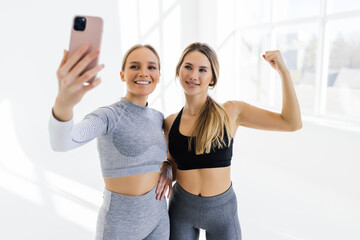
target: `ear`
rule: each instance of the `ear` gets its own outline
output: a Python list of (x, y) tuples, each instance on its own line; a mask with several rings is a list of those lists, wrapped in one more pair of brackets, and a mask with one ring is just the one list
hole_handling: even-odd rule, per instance
[(161, 73), (159, 73), (159, 79), (157, 81), (157, 85), (160, 81), (161, 77)]
[(121, 81), (125, 82), (125, 79), (124, 74), (121, 70), (120, 73)]

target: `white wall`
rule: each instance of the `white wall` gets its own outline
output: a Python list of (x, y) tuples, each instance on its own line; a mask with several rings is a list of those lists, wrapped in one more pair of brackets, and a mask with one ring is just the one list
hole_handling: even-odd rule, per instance
[(115, 0), (105, 2), (96, 0), (78, 1), (63, 0), (53, 1), (21, 1), (0, 1), (0, 18), (1, 30), (0, 45), (1, 51), (0, 66), (1, 70), (0, 103), (0, 219), (1, 239), (92, 239), (98, 210), (102, 200), (103, 181), (100, 171), (95, 142), (69, 153), (55, 153), (50, 149), (47, 128), (49, 116), (57, 91), (56, 70), (62, 58), (63, 50), (68, 48), (72, 19), (75, 14), (96, 15), (103, 17), (105, 23), (101, 57), (102, 61), (106, 61), (106, 70), (102, 72), (103, 83), (96, 90), (89, 93), (75, 109), (77, 120), (84, 116), (84, 114), (102, 105), (113, 102), (121, 96), (120, 82), (118, 78), (121, 60), (121, 53), (118, 4)]
[[(63, 48), (67, 48), (72, 16), (76, 14), (97, 15), (104, 18), (105, 24), (101, 60), (106, 66), (101, 75), (103, 82), (97, 89), (89, 93), (75, 109), (75, 120), (79, 120), (87, 113), (100, 106), (111, 103), (123, 95), (125, 90), (118, 77), (122, 55), (127, 48), (138, 41), (151, 41), (152, 37), (139, 38), (128, 20), (131, 16), (134, 1), (93, 1), (58, 1), (0, 1), (0, 18), (1, 30), (0, 47), (1, 51), (0, 66), (1, 71), (0, 102), (0, 223), (1, 239), (92, 239), (94, 234), (97, 212), (102, 200), (103, 185), (95, 142), (67, 153), (56, 153), (51, 150), (48, 142), (47, 123), (57, 90), (55, 73), (61, 58)], [(241, 128), (236, 136), (232, 173), (233, 182), (238, 198), (240, 219), (245, 240), (274, 239), (278, 240), (305, 239), (313, 240), (360, 239), (359, 218), (360, 191), (357, 185), (359, 181), (360, 156), (359, 149), (360, 132), (332, 128), (305, 121), (303, 129), (295, 133), (285, 133), (267, 132)], [(166, 92), (161, 90), (169, 82), (173, 81), (173, 67), (182, 50), (190, 41), (204, 40), (215, 41), (213, 35), (200, 25), (206, 22), (204, 12), (197, 14), (204, 1), (199, 5), (189, 1), (167, 1), (170, 5), (175, 4), (174, 12), (183, 19), (180, 23), (181, 33), (179, 38), (167, 38), (158, 46), (163, 62), (163, 84), (157, 90), (162, 99), (168, 100), (168, 96), (178, 96), (178, 89), (168, 88)], [(180, 99), (170, 107), (154, 102), (157, 108), (168, 114), (177, 110), (182, 103)], [(165, 28), (161, 30), (167, 35), (172, 27)], [(165, 55), (174, 48), (173, 58)], [(208, 4), (205, 9), (215, 12)], [(172, 29), (172, 37), (178, 33)]]

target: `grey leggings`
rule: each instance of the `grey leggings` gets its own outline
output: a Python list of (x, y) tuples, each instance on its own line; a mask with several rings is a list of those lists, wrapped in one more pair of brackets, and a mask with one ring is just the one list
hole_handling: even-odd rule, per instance
[(96, 236), (96, 240), (140, 240), (144, 239), (151, 240), (169, 240), (169, 219), (167, 209), (166, 201), (164, 198), (162, 201), (156, 200), (155, 188), (149, 192), (140, 196), (128, 196), (115, 193), (105, 189), (103, 204), (99, 212), (97, 223)]
[(219, 195), (212, 197), (204, 197), (193, 195), (186, 191), (176, 182), (173, 187), (173, 192), (170, 201), (169, 209), (170, 223), (170, 240), (188, 240), (199, 239), (199, 228), (206, 230), (206, 239), (211, 240), (241, 240), (241, 231), (237, 211), (237, 201), (235, 193), (232, 186), (225, 192)]

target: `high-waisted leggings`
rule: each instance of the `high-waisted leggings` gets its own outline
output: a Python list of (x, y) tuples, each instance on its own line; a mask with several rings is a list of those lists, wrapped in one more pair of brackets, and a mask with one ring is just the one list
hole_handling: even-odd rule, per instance
[(104, 193), (104, 200), (98, 216), (96, 234), (96, 240), (140, 240), (144, 239), (149, 240), (169, 240), (169, 216), (168, 216), (166, 200), (164, 198), (162, 201), (156, 200), (155, 188), (149, 192), (140, 196), (128, 196), (112, 192), (106, 189)]
[(203, 197), (192, 194), (186, 191), (176, 182), (173, 187), (173, 191), (170, 200), (169, 210), (170, 222), (170, 240), (188, 240), (199, 239), (199, 229), (204, 229), (206, 232), (206, 240), (241, 240), (241, 231), (237, 211), (237, 201), (235, 193), (232, 186), (225, 192), (219, 195), (212, 197)]

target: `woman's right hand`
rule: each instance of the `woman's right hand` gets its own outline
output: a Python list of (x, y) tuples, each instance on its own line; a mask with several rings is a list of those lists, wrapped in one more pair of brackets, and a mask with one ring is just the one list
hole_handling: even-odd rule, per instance
[(159, 200), (163, 200), (164, 197), (167, 191), (168, 191), (168, 195), (167, 196), (169, 199), (172, 192), (172, 183), (173, 179), (172, 172), (172, 166), (170, 162), (168, 161), (164, 161), (161, 166), (160, 175), (160, 176), (157, 187), (156, 188), (156, 199)]
[(104, 68), (104, 65), (98, 65), (87, 71), (82, 73), (87, 66), (99, 56), (99, 50), (95, 50), (85, 55), (90, 46), (89, 44), (84, 44), (67, 60), (68, 51), (64, 50), (64, 55), (60, 65), (57, 71), (58, 85), (58, 93), (53, 110), (54, 117), (61, 121), (67, 121), (71, 119), (73, 107), (81, 100), (85, 93), (94, 88), (102, 81), (98, 78), (86, 85), (84, 84), (94, 77), (100, 70)]

